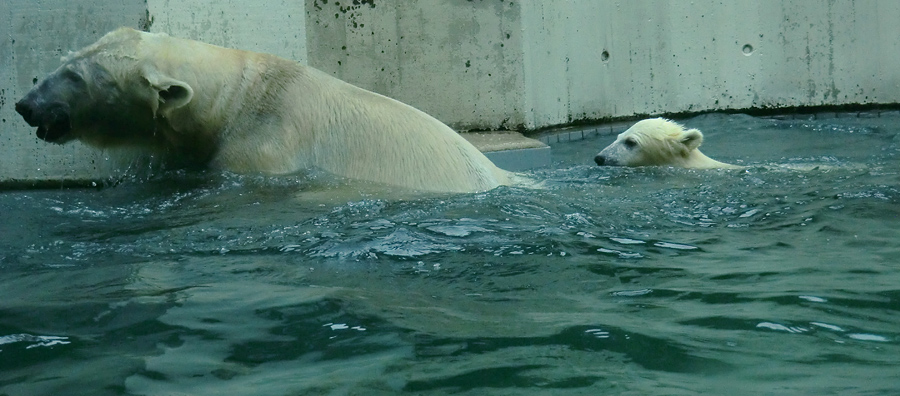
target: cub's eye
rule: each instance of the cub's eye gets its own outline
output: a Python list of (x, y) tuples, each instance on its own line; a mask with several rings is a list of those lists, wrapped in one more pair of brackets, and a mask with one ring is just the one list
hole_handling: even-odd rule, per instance
[(631, 138), (625, 139), (623, 143), (627, 149), (632, 149), (636, 147), (637, 146), (637, 142), (633, 139)]

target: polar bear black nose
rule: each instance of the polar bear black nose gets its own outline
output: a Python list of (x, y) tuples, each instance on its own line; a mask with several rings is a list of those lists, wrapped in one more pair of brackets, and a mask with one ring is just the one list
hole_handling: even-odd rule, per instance
[(598, 155), (594, 157), (594, 159), (595, 163), (599, 166), (603, 166), (605, 163), (605, 159), (603, 156), (599, 155)]
[(33, 127), (37, 126), (37, 120), (34, 120), (33, 113), (33, 107), (27, 104), (24, 99), (15, 104), (15, 109), (29, 125)]

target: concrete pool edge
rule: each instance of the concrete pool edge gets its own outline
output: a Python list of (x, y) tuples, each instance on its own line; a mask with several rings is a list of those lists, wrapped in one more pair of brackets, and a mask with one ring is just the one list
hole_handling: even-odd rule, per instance
[(500, 168), (509, 171), (523, 171), (531, 169), (546, 167), (551, 164), (551, 149), (548, 144), (537, 139), (529, 138), (518, 132), (510, 131), (491, 131), (489, 132), (465, 132), (460, 134)]

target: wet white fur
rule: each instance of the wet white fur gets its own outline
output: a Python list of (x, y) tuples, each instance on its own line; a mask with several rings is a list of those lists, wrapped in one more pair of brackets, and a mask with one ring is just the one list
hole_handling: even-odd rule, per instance
[[(211, 167), (238, 172), (291, 173), (305, 168), (316, 167), (339, 176), (423, 191), (448, 192), (467, 192), (488, 190), (510, 182), (512, 175), (498, 168), (473, 146), (446, 125), (421, 111), (400, 102), (346, 83), (318, 70), (271, 55), (224, 48), (199, 42), (122, 28), (107, 34), (96, 43), (67, 57), (66, 61), (84, 59), (104, 67), (132, 95), (146, 102), (152, 109), (157, 124), (155, 132), (176, 150), (210, 150), (208, 162)], [(103, 137), (84, 135), (81, 140), (103, 146)]]

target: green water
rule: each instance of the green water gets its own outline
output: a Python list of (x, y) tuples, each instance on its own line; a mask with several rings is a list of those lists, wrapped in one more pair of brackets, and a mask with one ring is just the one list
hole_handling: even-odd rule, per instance
[(593, 155), (614, 139), (611, 135), (554, 147), (555, 167), (530, 174), (545, 183), (544, 189), (500, 188), (486, 193), (393, 199), (349, 193), (321, 176), (268, 178), (212, 173), (173, 172), (131, 179), (99, 189), (0, 192), (0, 395), (179, 395), (576, 394), (689, 395), (694, 394), (887, 395), (900, 393), (900, 114), (891, 112), (843, 118), (777, 120), (735, 115), (709, 115), (683, 121), (705, 132), (704, 153), (716, 159), (750, 166), (746, 170), (705, 171), (659, 168), (622, 169), (591, 166)]

